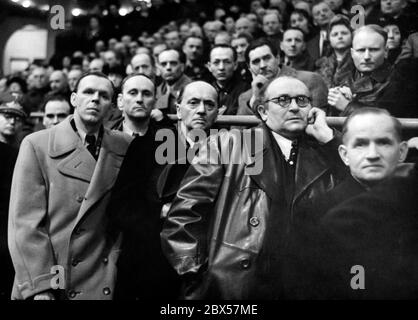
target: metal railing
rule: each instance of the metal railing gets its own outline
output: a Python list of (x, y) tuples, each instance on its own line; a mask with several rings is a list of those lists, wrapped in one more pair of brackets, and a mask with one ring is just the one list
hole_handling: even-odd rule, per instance
[[(220, 115), (217, 119), (216, 123), (225, 125), (240, 126), (254, 126), (260, 124), (260, 119), (253, 115)], [(408, 130), (418, 130), (418, 118), (398, 118), (402, 124), (402, 128)], [(328, 125), (334, 127), (340, 127), (344, 124), (345, 117), (328, 117), (326, 118)], [(43, 118), (43, 112), (32, 112), (30, 115), (31, 118)], [(167, 114), (168, 118), (173, 121), (177, 121), (178, 119), (177, 115), (173, 114)]]

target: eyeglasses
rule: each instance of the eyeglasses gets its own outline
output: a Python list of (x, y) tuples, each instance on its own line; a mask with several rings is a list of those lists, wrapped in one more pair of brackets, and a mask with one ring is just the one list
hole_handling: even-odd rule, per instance
[(284, 95), (277, 97), (264, 101), (265, 102), (263, 103), (272, 102), (279, 105), (284, 108), (288, 108), (292, 101), (293, 100), (295, 100), (297, 105), (302, 108), (306, 107), (310, 105), (312, 99), (311, 98), (304, 95), (300, 95), (293, 97), (287, 95)]

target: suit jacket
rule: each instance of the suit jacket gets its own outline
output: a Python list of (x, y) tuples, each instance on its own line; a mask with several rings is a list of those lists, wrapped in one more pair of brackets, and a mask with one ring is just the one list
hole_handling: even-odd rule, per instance
[(157, 88), (157, 99), (156, 103), (155, 108), (160, 109), (162, 112), (170, 114), (176, 114), (176, 108), (175, 106), (176, 100), (181, 90), (188, 84), (193, 81), (184, 74), (174, 83), (169, 94), (167, 91), (167, 85), (165, 81), (159, 86)]
[(60, 266), (64, 277), (60, 284), (62, 298), (79, 299), (112, 299), (116, 270), (116, 263), (119, 253), (119, 241), (110, 241), (106, 234), (108, 219), (105, 213), (112, 189), (128, 145), (128, 141), (124, 134), (105, 129), (97, 163), (71, 126), (70, 117), (58, 125), (50, 129), (37, 132), (24, 139), (20, 149), (12, 184), (12, 192), (9, 211), (9, 247), (16, 273), (12, 299), (26, 299), (39, 293), (53, 288), (55, 274), (50, 270), (54, 266)]
[[(312, 98), (312, 106), (322, 108), (326, 108), (327, 106), (328, 90), (327, 86), (322, 78), (317, 74), (312, 72), (306, 71), (299, 71), (292, 68), (286, 66), (282, 66), (279, 72), (278, 77), (283, 76), (292, 76), (304, 82), (310, 91)], [(240, 95), (238, 99), (238, 105), (239, 103), (237, 114), (240, 115), (252, 115), (254, 114), (248, 105), (252, 95), (252, 89), (249, 89)]]
[(319, 44), (320, 40), (320, 33), (318, 33), (312, 38), (307, 42), (307, 50), (314, 61), (315, 61), (322, 57), (330, 55), (332, 50), (328, 41), (324, 41), (323, 46), (322, 55), (320, 55), (320, 48)]
[(313, 60), (309, 53), (305, 49), (296, 59), (289, 61), (288, 66), (293, 68), (297, 70), (306, 71), (314, 71), (315, 67), (315, 60)]
[[(283, 211), (283, 196), (280, 192), (281, 177), (277, 167), (275, 142), (269, 130), (263, 126), (257, 129), (262, 131), (263, 140), (253, 141), (242, 136), (242, 132), (235, 130), (210, 137), (209, 147), (203, 146), (184, 177), (170, 210), (161, 235), (164, 252), (179, 275), (183, 276), (185, 283), (184, 296), (189, 299), (272, 299), (290, 277), (287, 269), (283, 271), (283, 277), (268, 276), (259, 278), (260, 270), (265, 276), (270, 273), (277, 274), (278, 270), (272, 270), (268, 261), (260, 259), (266, 244), (266, 234), (273, 215), (282, 221), (274, 232), (276, 241), (282, 245), (285, 253), (289, 229), (293, 216), (304, 202), (334, 187), (336, 182), (331, 163), (338, 157), (336, 150), (337, 138), (321, 147), (314, 141), (303, 138), (300, 144), (296, 165), (294, 194), (289, 210)], [(275, 257), (285, 257), (282, 251)], [(224, 158), (228, 155), (230, 160), (226, 164)], [(253, 142), (258, 143), (259, 147), (252, 147)]]
[(225, 105), (226, 109), (223, 115), (234, 115), (237, 113), (238, 105), (238, 100), (240, 95), (251, 87), (248, 83), (242, 80), (241, 75), (235, 72), (233, 76), (230, 80), (225, 87), (221, 88), (215, 81), (211, 82), (216, 89), (218, 93), (219, 97), (218, 99), (219, 103), (219, 108), (224, 107)]

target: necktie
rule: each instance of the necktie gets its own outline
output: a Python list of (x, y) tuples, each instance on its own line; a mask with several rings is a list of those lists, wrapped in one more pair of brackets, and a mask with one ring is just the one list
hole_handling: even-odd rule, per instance
[(86, 139), (87, 147), (88, 150), (95, 159), (97, 160), (96, 149), (96, 137), (93, 135), (86, 135)]
[(294, 166), (296, 163), (297, 153), (298, 145), (297, 140), (294, 140), (292, 143), (291, 149), (289, 157), (288, 162), (291, 166)]

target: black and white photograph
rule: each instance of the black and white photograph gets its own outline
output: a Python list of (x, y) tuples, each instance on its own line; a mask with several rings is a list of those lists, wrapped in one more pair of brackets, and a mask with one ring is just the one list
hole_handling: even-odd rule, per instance
[(148, 319), (218, 317), (262, 319), (274, 305), (287, 302), (418, 300), (418, 0), (0, 0), (0, 300), (13, 306), (14, 300), (95, 300), (134, 301), (149, 311)]

